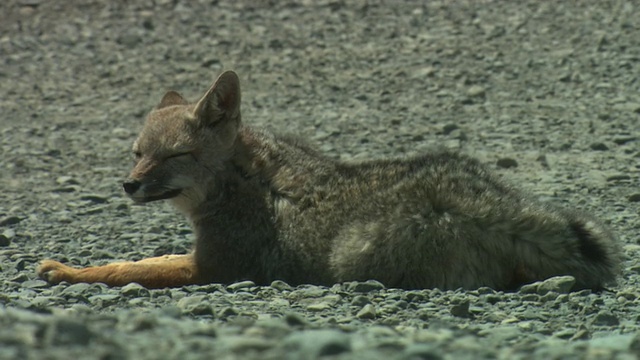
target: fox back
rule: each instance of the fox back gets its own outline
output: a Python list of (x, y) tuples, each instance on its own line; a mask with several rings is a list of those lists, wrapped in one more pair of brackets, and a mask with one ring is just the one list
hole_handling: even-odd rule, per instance
[(239, 79), (235, 73), (225, 71), (197, 103), (189, 103), (175, 91), (168, 92), (150, 114), (133, 148), (136, 164), (124, 186), (126, 193), (136, 202), (146, 202), (168, 199), (191, 221), (196, 236), (194, 256), (200, 282), (230, 282), (248, 279), (262, 284), (278, 279), (294, 284), (310, 283), (327, 285), (343, 281), (377, 279), (389, 287), (450, 289), (488, 286), (498, 289), (513, 289), (523, 284), (557, 275), (573, 275), (576, 279), (576, 288), (598, 289), (616, 280), (621, 260), (620, 246), (609, 230), (593, 217), (540, 202), (499, 179), (474, 159), (456, 153), (440, 152), (411, 158), (353, 163), (342, 163), (326, 157), (296, 138), (278, 135), (244, 125), (241, 120)]

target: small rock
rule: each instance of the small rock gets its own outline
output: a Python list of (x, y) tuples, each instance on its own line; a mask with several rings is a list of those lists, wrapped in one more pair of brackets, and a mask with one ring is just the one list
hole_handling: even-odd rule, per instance
[(88, 290), (91, 286), (91, 284), (85, 283), (75, 283), (77, 284), (73, 284), (66, 287), (62, 290), (61, 295), (74, 295), (84, 293), (88, 293)]
[(383, 284), (375, 280), (369, 280), (365, 282), (351, 282), (348, 286), (348, 291), (363, 293), (367, 293), (373, 291), (381, 290), (385, 289)]
[(640, 193), (636, 193), (634, 194), (633, 194), (628, 197), (628, 201), (633, 202), (640, 202)]
[(520, 287), (521, 288), (517, 291), (521, 294), (536, 294), (539, 286), (540, 282), (533, 282), (535, 283), (526, 284)]
[(439, 360), (443, 359), (441, 353), (435, 345), (422, 343), (415, 343), (410, 345), (405, 348), (402, 359), (411, 360)]
[(215, 314), (213, 307), (210, 303), (206, 302), (201, 302), (197, 304), (196, 304), (189, 309), (189, 314), (197, 316), (211, 316)]
[(416, 70), (413, 74), (414, 79), (415, 78), (419, 78), (428, 77), (432, 75), (436, 72), (436, 68), (435, 68), (431, 66), (427, 66)]
[(540, 282), (537, 288), (537, 294), (544, 295), (550, 292), (554, 292), (560, 294), (564, 294), (569, 293), (575, 284), (576, 280), (573, 276), (556, 276), (558, 277), (553, 277)]
[(80, 199), (85, 201), (89, 201), (98, 204), (108, 203), (108, 198), (104, 196), (96, 194), (87, 194), (80, 196)]
[(632, 142), (637, 140), (637, 138), (632, 136), (628, 136), (624, 137), (617, 137), (613, 139), (613, 142), (617, 144), (618, 145), (623, 145), (629, 142)]
[(350, 337), (339, 331), (333, 330), (305, 330), (292, 333), (284, 339), (281, 346), (283, 346), (290, 358), (299, 358), (314, 359), (326, 356), (335, 356), (351, 351)]
[(296, 326), (309, 327), (311, 324), (305, 317), (298, 313), (286, 313), (284, 317), (285, 322), (290, 326)]
[(612, 175), (606, 178), (607, 181), (620, 181), (629, 180), (631, 179), (630, 175), (626, 174), (614, 174), (616, 175)]
[(139, 331), (145, 331), (150, 330), (154, 328), (158, 325), (158, 318), (149, 314), (139, 314), (132, 319), (128, 321), (127, 330), (138, 332)]
[(620, 323), (618, 318), (610, 312), (606, 311), (600, 311), (594, 318), (592, 323), (593, 325), (610, 326), (616, 326)]
[(37, 279), (35, 280), (29, 280), (22, 282), (21, 286), (24, 288), (29, 288), (33, 289), (38, 288), (43, 288), (50, 287), (49, 283), (43, 280), (39, 280)]
[(604, 349), (608, 349), (616, 351), (623, 352), (629, 350), (633, 347), (636, 336), (636, 334), (612, 334), (607, 336), (591, 339), (589, 342), (590, 347)]
[(235, 316), (241, 313), (240, 312), (240, 311), (235, 308), (231, 307), (226, 307), (224, 308), (218, 312), (218, 316), (219, 318), (224, 319), (231, 316)]
[(206, 302), (208, 303), (208, 298), (204, 295), (195, 295), (191, 296), (187, 296), (182, 298), (177, 302), (176, 306), (181, 309), (185, 313), (189, 313), (197, 306), (201, 303)]
[(570, 339), (571, 341), (582, 340), (586, 340), (590, 338), (590, 334), (588, 330), (586, 329), (578, 329), (575, 333)]
[(511, 158), (501, 158), (500, 160), (499, 158), (496, 164), (498, 167), (507, 169), (508, 168), (513, 168), (518, 166), (518, 164), (516, 160)]
[(371, 300), (367, 297), (362, 295), (357, 295), (352, 299), (351, 304), (351, 305), (359, 307), (362, 307), (368, 304), (371, 304)]
[(21, 220), (19, 217), (15, 216), (10, 216), (0, 219), (0, 226), (8, 226), (18, 224)]
[(459, 304), (453, 305), (450, 310), (451, 314), (454, 316), (463, 318), (467, 318), (471, 316), (469, 309), (470, 303), (467, 299)]
[(281, 280), (275, 280), (269, 285), (273, 288), (280, 291), (292, 291), (293, 289), (290, 285), (285, 282)]
[(459, 129), (458, 125), (454, 124), (448, 124), (443, 127), (443, 133), (444, 135), (448, 135), (449, 134), (455, 130)]
[(11, 242), (9, 238), (4, 234), (0, 234), (0, 247), (5, 247), (9, 246)]
[(605, 151), (609, 150), (608, 146), (606, 144), (599, 142), (597, 143), (592, 143), (590, 146), (591, 149), (597, 151)]
[(50, 346), (81, 345), (88, 345), (93, 335), (90, 329), (85, 324), (78, 321), (67, 318), (57, 318), (47, 327), (45, 335), (46, 343)]
[(134, 48), (138, 46), (142, 41), (142, 37), (136, 34), (131, 33), (129, 34), (125, 34), (121, 36), (118, 37), (116, 41), (120, 44), (123, 45), (128, 48)]
[(308, 305), (306, 309), (309, 311), (316, 312), (323, 311), (329, 309), (331, 309), (331, 305), (325, 302), (319, 302), (321, 303), (317, 303), (309, 305)]
[(56, 178), (56, 183), (60, 185), (79, 185), (79, 182), (72, 177), (70, 176), (61, 176)]
[(132, 133), (130, 130), (123, 128), (115, 128), (112, 130), (112, 134), (116, 137), (123, 140), (129, 139), (131, 137)]
[(52, 192), (57, 193), (67, 193), (78, 192), (80, 189), (80, 187), (76, 185), (71, 185), (69, 186), (65, 186), (56, 188), (51, 190)]
[(484, 87), (477, 85), (472, 85), (467, 91), (467, 96), (472, 97), (484, 97), (486, 93), (486, 91)]
[(246, 280), (248, 281), (243, 281), (234, 283), (227, 286), (227, 289), (231, 291), (239, 291), (237, 290), (253, 287), (256, 285), (253, 281)]
[(219, 342), (220, 346), (226, 350), (238, 354), (249, 353), (262, 352), (274, 346), (274, 342), (266, 339), (255, 337), (239, 336), (235, 335), (233, 336), (228, 336), (223, 338), (223, 341)]
[(625, 103), (621, 103), (613, 105), (613, 109), (616, 110), (626, 112), (640, 113), (640, 103), (632, 102), (623, 102)]
[(131, 283), (124, 286), (120, 289), (120, 293), (125, 296), (128, 297), (136, 298), (141, 297), (149, 297), (150, 293), (148, 289), (137, 283)]
[(375, 307), (371, 304), (366, 304), (356, 315), (356, 317), (360, 319), (375, 319), (376, 317), (376, 311)]
[(112, 294), (95, 294), (97, 295), (93, 295), (88, 298), (89, 303), (96, 305), (100, 307), (106, 307), (114, 305), (116, 305), (119, 301), (121, 297), (120, 295)]

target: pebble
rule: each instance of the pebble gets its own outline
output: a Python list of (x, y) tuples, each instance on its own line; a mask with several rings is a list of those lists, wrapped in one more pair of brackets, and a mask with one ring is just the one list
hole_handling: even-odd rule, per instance
[(327, 310), (332, 308), (332, 307), (329, 303), (325, 302), (319, 302), (321, 303), (317, 303), (309, 305), (308, 305), (306, 309), (309, 311), (317, 312)]
[(377, 314), (375, 306), (371, 304), (366, 304), (360, 309), (356, 315), (357, 318), (362, 319), (375, 319)]
[(349, 283), (347, 287), (348, 291), (359, 293), (368, 293), (373, 291), (377, 291), (385, 289), (384, 285), (378, 281), (374, 280), (369, 280), (364, 282), (353, 282)]
[(356, 295), (351, 301), (351, 305), (359, 307), (363, 307), (363, 306), (371, 303), (371, 300), (366, 296), (360, 295)]
[(452, 315), (457, 317), (466, 318), (471, 317), (471, 315), (469, 311), (470, 303), (467, 299), (459, 304), (453, 305), (450, 309), (450, 311)]
[(242, 281), (227, 286), (227, 289), (231, 291), (237, 291), (243, 289), (247, 289), (255, 286), (255, 283), (252, 281)]
[(536, 291), (538, 295), (544, 295), (550, 292), (561, 294), (569, 293), (575, 284), (576, 280), (573, 276), (558, 276), (550, 278), (538, 283)]
[(517, 161), (515, 159), (509, 158), (501, 158), (497, 160), (496, 165), (501, 168), (505, 168), (505, 169), (517, 167), (518, 165)]
[(430, 344), (419, 343), (415, 343), (406, 347), (401, 358), (401, 359), (406, 360), (439, 360), (444, 359), (440, 350), (437, 346)]
[(43, 280), (35, 279), (37, 280), (29, 280), (22, 282), (22, 287), (25, 288), (37, 289), (40, 288), (46, 288), (51, 287), (49, 283)]
[(16, 216), (6, 216), (8, 217), (1, 218), (0, 221), (0, 227), (5, 226), (9, 226), (17, 224), (22, 220), (20, 217)]
[(611, 326), (615, 326), (619, 325), (620, 321), (619, 320), (615, 315), (610, 312), (606, 311), (600, 311), (593, 319), (592, 324), (594, 325)]
[(10, 238), (3, 233), (4, 234), (0, 234), (0, 247), (6, 247), (10, 245), (11, 243), (11, 242)]
[(124, 296), (127, 297), (131, 297), (135, 298), (140, 297), (149, 297), (150, 295), (150, 291), (141, 285), (137, 283), (131, 283), (124, 286), (120, 289), (120, 293)]
[(293, 289), (290, 285), (285, 282), (281, 280), (276, 280), (272, 282), (270, 286), (271, 287), (279, 291), (292, 291)]
[(96, 194), (85, 194), (80, 196), (80, 199), (84, 201), (89, 201), (98, 204), (103, 204), (108, 202), (108, 197)]
[(597, 151), (605, 151), (609, 150), (609, 148), (606, 144), (599, 142), (595, 143), (592, 143), (590, 146), (591, 149)]
[(485, 88), (481, 86), (477, 85), (472, 85), (474, 86), (469, 87), (467, 91), (467, 95), (470, 97), (484, 97), (486, 92)]
[(45, 333), (45, 343), (50, 346), (55, 346), (78, 345), (83, 346), (88, 345), (93, 336), (92, 332), (85, 323), (67, 318), (58, 318), (49, 324)]
[(339, 331), (333, 330), (326, 330), (306, 330), (292, 333), (283, 340), (282, 346), (291, 358), (298, 359), (306, 358), (310, 359), (314, 359), (322, 357), (337, 356), (350, 351), (351, 347), (350, 336)]
[(613, 109), (619, 111), (636, 113), (640, 113), (640, 103), (634, 102), (623, 102), (625, 103), (621, 103), (613, 105)]

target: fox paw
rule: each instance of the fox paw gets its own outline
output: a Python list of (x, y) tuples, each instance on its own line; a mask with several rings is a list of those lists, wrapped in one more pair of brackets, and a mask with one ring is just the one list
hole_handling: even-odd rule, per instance
[(39, 277), (52, 284), (57, 284), (63, 281), (67, 281), (71, 282), (71, 280), (76, 269), (70, 267), (59, 262), (52, 260), (43, 260), (37, 269), (37, 274)]

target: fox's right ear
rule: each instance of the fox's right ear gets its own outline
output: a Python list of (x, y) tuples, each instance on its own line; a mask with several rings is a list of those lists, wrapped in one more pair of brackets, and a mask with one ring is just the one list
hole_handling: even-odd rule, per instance
[(176, 105), (187, 105), (188, 101), (177, 92), (172, 90), (167, 92), (166, 92), (160, 102), (156, 107), (156, 109), (161, 109), (165, 107)]

